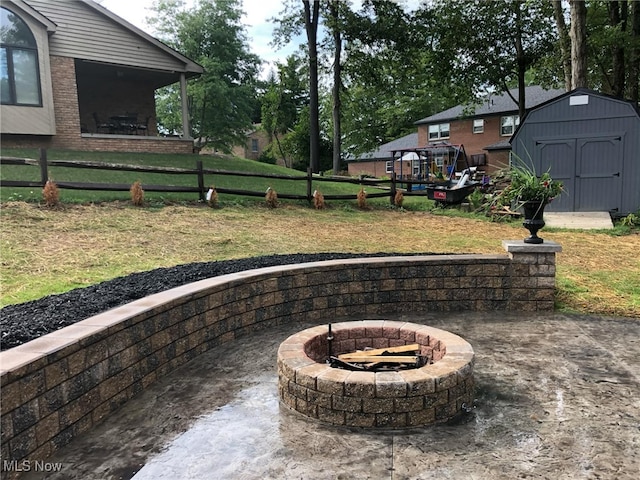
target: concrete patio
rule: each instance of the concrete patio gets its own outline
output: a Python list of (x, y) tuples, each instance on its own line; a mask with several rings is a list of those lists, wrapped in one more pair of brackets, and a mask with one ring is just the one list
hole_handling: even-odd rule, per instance
[(640, 319), (557, 314), (463, 312), (353, 318), (404, 320), (447, 330), (469, 341), (475, 350), (476, 401), (473, 411), (455, 423), (408, 430), (372, 431), (325, 426), (282, 407), (278, 399), (276, 365), (277, 346), (288, 336), (313, 324), (296, 322), (255, 333), (207, 352), (142, 392), (96, 428), (79, 437), (42, 464), (28, 464), (23, 479), (167, 479), (490, 479), (538, 478), (561, 479), (636, 479), (640, 466)]

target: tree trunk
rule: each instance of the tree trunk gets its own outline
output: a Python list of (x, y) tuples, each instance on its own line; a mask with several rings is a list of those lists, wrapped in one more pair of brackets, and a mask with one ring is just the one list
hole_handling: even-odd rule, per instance
[(552, 0), (554, 11), (554, 15), (560, 41), (562, 63), (565, 81), (565, 89), (570, 92), (572, 85), (571, 47), (571, 41), (564, 17), (564, 11), (562, 7), (562, 0)]
[(341, 158), (341, 98), (340, 94), (341, 88), (341, 54), (342, 46), (341, 33), (339, 23), (338, 0), (333, 0), (329, 2), (330, 13), (332, 18), (333, 28), (333, 35), (335, 50), (334, 55), (333, 78), (333, 89), (332, 93), (333, 101), (333, 109), (332, 113), (333, 119), (333, 174), (336, 175), (340, 172)]
[[(612, 77), (610, 82), (612, 95), (620, 98), (624, 98), (625, 82), (625, 49), (618, 39), (611, 47), (612, 67)], [(614, 28), (619, 28), (622, 33), (626, 31), (628, 12), (628, 5), (626, 0), (618, 1), (613, 1), (607, 2), (610, 26)]]
[(640, 100), (640, 1), (636, 1), (632, 3), (631, 22), (631, 49), (629, 71), (629, 98), (637, 104)]
[(317, 41), (317, 33), (319, 21), (319, 1), (313, 1), (313, 12), (311, 9), (311, 0), (302, 0), (304, 6), (305, 26), (309, 51), (310, 99), (310, 167), (313, 173), (319, 173), (319, 154), (320, 142), (319, 109), (318, 74)]
[(569, 0), (571, 25), (570, 29), (571, 45), (572, 83), (572, 89), (587, 87), (587, 67), (586, 44), (586, 6), (584, 0)]
[(518, 97), (519, 119), (522, 120), (526, 112), (525, 74), (529, 63), (524, 51), (522, 39), (523, 35), (522, 30), (522, 19), (521, 2), (515, 2), (514, 6), (515, 8), (514, 13), (516, 21), (516, 32), (514, 40), (515, 41), (516, 57), (517, 65)]

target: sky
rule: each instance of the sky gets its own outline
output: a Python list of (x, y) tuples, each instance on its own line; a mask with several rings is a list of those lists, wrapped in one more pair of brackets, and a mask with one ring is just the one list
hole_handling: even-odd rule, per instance
[[(247, 34), (251, 51), (267, 62), (282, 61), (297, 49), (297, 45), (290, 45), (285, 48), (278, 50), (270, 46), (274, 25), (269, 22), (269, 18), (277, 16), (281, 9), (281, 0), (243, 0), (243, 8), (245, 15), (243, 23), (247, 25)], [(146, 32), (153, 35), (153, 30), (145, 22), (145, 18), (151, 16), (152, 13), (150, 9), (153, 4), (154, 0), (95, 0), (102, 6)], [(270, 67), (264, 66), (263, 77), (268, 73)], [(192, 0), (187, 0), (188, 4)]]

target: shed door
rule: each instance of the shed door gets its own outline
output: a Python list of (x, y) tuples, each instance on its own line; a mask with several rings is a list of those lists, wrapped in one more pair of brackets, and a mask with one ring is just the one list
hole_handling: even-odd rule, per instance
[(621, 205), (622, 195), (622, 167), (623, 137), (619, 135), (584, 139), (579, 139), (577, 143), (577, 155), (576, 187), (578, 200), (577, 211), (607, 211), (619, 209)]
[(554, 179), (563, 182), (565, 193), (556, 198), (545, 208), (550, 211), (574, 211), (575, 199), (576, 163), (576, 138), (564, 138), (566, 139), (540, 140), (536, 141), (536, 154), (534, 159), (539, 175), (549, 170)]
[(553, 178), (563, 182), (565, 191), (546, 208), (550, 211), (608, 211), (620, 208), (622, 197), (622, 165), (623, 139), (622, 135), (606, 135), (608, 136), (581, 138), (543, 139), (536, 141), (536, 150), (535, 161), (540, 173), (550, 170)]

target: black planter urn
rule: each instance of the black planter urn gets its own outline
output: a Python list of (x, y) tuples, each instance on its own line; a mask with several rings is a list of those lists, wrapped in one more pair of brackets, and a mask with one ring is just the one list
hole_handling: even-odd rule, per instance
[(524, 239), (524, 242), (530, 244), (539, 244), (543, 243), (543, 239), (537, 236), (537, 232), (545, 226), (543, 218), (544, 209), (546, 205), (546, 201), (527, 201), (523, 203), (524, 215), (524, 219), (523, 226), (530, 231), (530, 236)]

